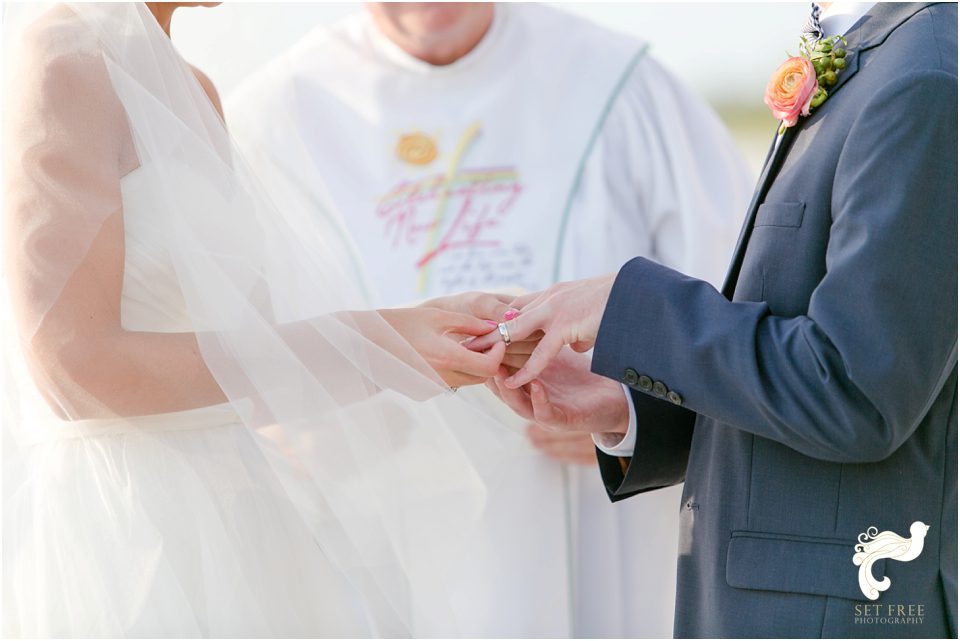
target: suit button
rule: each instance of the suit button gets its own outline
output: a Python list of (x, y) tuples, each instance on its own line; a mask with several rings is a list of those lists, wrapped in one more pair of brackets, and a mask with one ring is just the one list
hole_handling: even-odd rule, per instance
[(670, 390), (667, 395), (667, 399), (672, 403), (676, 405), (682, 405), (682, 398), (677, 392)]
[(624, 373), (623, 380), (627, 385), (632, 386), (637, 384), (639, 377), (639, 375), (637, 371), (631, 368), (627, 368)]
[(667, 389), (665, 385), (661, 381), (657, 381), (653, 383), (652, 390), (655, 395), (659, 397), (664, 397), (667, 393)]
[(638, 383), (638, 387), (643, 391), (648, 392), (652, 389), (653, 383), (652, 379), (648, 376), (643, 375), (639, 377)]

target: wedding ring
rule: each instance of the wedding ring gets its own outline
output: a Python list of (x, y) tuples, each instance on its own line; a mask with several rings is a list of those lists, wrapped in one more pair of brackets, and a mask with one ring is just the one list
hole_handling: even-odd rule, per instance
[(498, 329), (501, 336), (505, 344), (509, 345), (511, 342), (509, 331), (505, 322), (498, 323)]

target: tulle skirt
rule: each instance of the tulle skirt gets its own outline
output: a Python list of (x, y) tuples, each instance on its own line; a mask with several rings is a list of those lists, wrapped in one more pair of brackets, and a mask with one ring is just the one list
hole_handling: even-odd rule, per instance
[(249, 432), (223, 408), (204, 409), (139, 419), (137, 423), (83, 422), (63, 428), (56, 436), (28, 446), (19, 456), (25, 481), (15, 488), (5, 488), (3, 535), (3, 635), (35, 637), (267, 637), (370, 636), (377, 633), (362, 598), (324, 555)]

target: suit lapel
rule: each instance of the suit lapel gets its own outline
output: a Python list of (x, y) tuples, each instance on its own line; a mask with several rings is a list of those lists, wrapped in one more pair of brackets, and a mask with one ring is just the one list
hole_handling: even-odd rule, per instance
[(800, 125), (786, 129), (778, 146), (774, 139), (775, 148), (768, 155), (767, 161), (762, 171), (752, 200), (748, 209), (748, 214), (742, 228), (730, 266), (721, 291), (726, 298), (732, 299), (756, 216), (757, 211), (764, 198), (786, 155)]
[[(860, 55), (863, 50), (880, 44), (893, 29), (918, 11), (933, 3), (891, 3), (887, 5), (878, 3), (845, 34), (847, 54), (845, 70), (839, 74), (837, 82), (829, 91), (832, 98), (860, 69)], [(768, 156), (749, 207), (721, 292), (726, 297), (732, 300), (759, 207), (763, 202), (788, 152), (794, 138), (811, 118), (803, 118), (796, 126), (787, 129), (778, 145)], [(829, 109), (831, 104), (829, 99), (820, 109)]]

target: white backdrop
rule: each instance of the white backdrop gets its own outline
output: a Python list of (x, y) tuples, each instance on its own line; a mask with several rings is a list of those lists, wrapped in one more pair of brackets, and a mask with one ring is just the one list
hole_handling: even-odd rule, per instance
[[(771, 71), (783, 61), (786, 51), (796, 51), (800, 28), (810, 3), (662, 3), (550, 3), (609, 27), (633, 34), (650, 42), (654, 55), (713, 104), (761, 105), (764, 88)], [(333, 21), (352, 12), (363, 10), (363, 3), (344, 3), (231, 2), (212, 9), (194, 8), (177, 10), (172, 32), (177, 46), (187, 59), (208, 73), (225, 97), (249, 73), (294, 42), (315, 25)]]

